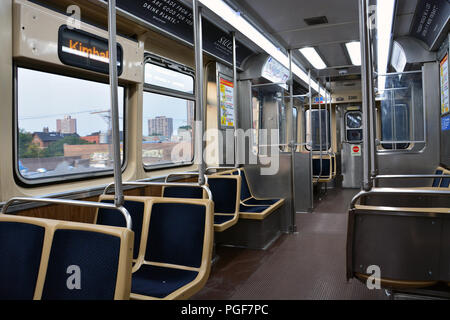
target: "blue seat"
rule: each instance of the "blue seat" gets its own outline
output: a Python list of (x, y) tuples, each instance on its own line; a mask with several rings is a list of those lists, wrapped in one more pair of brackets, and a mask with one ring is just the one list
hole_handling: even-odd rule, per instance
[(202, 199), (203, 197), (203, 189), (200, 187), (193, 187), (173, 186), (165, 186), (163, 189), (163, 197), (179, 198), (183, 198)]
[[(237, 207), (237, 202), (239, 201), (240, 193), (238, 194), (240, 179), (228, 177), (221, 177), (213, 176), (208, 178), (208, 185), (210, 189), (214, 203), (214, 227), (215, 231), (221, 232), (231, 227), (237, 222), (239, 215)], [(165, 186), (163, 189), (163, 197), (194, 199), (201, 199), (203, 196), (203, 190), (201, 187)]]
[(190, 283), (197, 277), (198, 273), (197, 271), (193, 271), (180, 269), (161, 267), (150, 265), (143, 265), (140, 269), (133, 274), (132, 283), (132, 292), (139, 295), (150, 296), (163, 299), (175, 291)]
[(151, 198), (151, 211), (147, 213), (150, 219), (144, 219), (143, 235), (145, 240), (141, 242), (139, 264), (135, 266), (132, 281), (131, 298), (136, 299), (164, 299), (187, 298), (202, 288), (206, 282), (210, 270), (212, 251), (213, 225), (212, 216), (213, 204), (211, 200), (201, 199), (182, 199), (158, 198)]
[[(100, 233), (81, 230), (70, 230), (60, 229), (55, 231), (42, 295), (42, 299), (47, 300), (114, 300), (117, 277), (117, 268), (119, 263), (120, 249), (120, 239), (116, 236)], [(76, 266), (80, 271), (81, 286), (79, 290), (71, 288), (67, 285), (69, 269), (70, 266)]]
[(214, 225), (220, 225), (230, 221), (235, 217), (232, 215), (216, 215), (215, 213), (214, 218)]
[[(253, 196), (247, 180), (246, 175), (244, 169), (240, 169), (240, 173), (242, 179), (241, 188), (241, 203), (245, 205), (253, 206), (270, 205), (268, 206), (274, 205), (283, 200), (284, 199), (258, 199)], [(234, 171), (233, 174), (238, 176), (239, 172), (239, 171)], [(250, 211), (245, 211), (248, 212)]]
[[(135, 235), (134, 238), (133, 258), (135, 261), (138, 257), (141, 239), (145, 207), (145, 197), (130, 197), (126, 196), (123, 206), (127, 209), (132, 219), (132, 229)], [(126, 227), (126, 222), (122, 215), (115, 210), (109, 209), (99, 208), (97, 212), (96, 220), (96, 224), (103, 225), (122, 227)], [(99, 200), (100, 202), (109, 203), (114, 203), (113, 196), (101, 196)]]
[[(432, 185), (432, 187), (439, 187), (441, 183), (442, 178), (434, 178)], [(443, 174), (443, 170), (439, 169), (437, 169), (435, 173), (436, 175), (440, 175)]]
[(213, 197), (214, 205), (214, 227), (215, 231), (222, 232), (230, 228), (238, 222), (239, 214), (239, 203), (241, 188), (241, 183), (242, 179), (240, 177), (228, 176), (210, 176), (208, 179), (208, 183)]
[(45, 231), (45, 227), (40, 225), (33, 224), (32, 221), (26, 222), (0, 221), (0, 300), (30, 300), (34, 298), (35, 291), (41, 260)]
[(0, 214), (0, 299), (8, 299), (23, 300), (28, 299), (71, 300), (129, 299), (131, 283), (133, 232), (126, 228), (103, 226), (81, 223)]
[(251, 213), (261, 213), (270, 208), (270, 206), (249, 206), (241, 205), (240, 208), (240, 212)]

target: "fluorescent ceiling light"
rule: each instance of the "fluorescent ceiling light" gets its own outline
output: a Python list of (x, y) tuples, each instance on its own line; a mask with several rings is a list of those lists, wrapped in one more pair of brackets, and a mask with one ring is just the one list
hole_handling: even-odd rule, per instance
[(352, 64), (360, 66), (361, 64), (361, 49), (359, 40), (358, 42), (354, 41), (356, 42), (349, 42), (345, 44), (346, 48), (351, 60)]
[(298, 49), (312, 65), (317, 69), (323, 69), (327, 67), (326, 65), (315, 49), (311, 47), (307, 47), (307, 48)]
[[(199, 0), (203, 5), (220, 17), (247, 38), (249, 39), (264, 51), (275, 59), (288, 69), (289, 67), (289, 57), (287, 56), (267, 38), (254, 27), (244, 18), (239, 14), (241, 13), (235, 11), (224, 2), (221, 0)], [(299, 66), (294, 63), (292, 65), (292, 72), (307, 84), (309, 80), (308, 74), (302, 70)], [(317, 92), (319, 88), (319, 84), (315, 81), (311, 79), (311, 88)]]
[[(377, 58), (378, 74), (385, 74), (387, 71), (389, 56), (390, 45), (392, 36), (392, 29), (394, 17), (395, 5), (395, 0), (377, 0), (376, 14), (377, 36)], [(386, 76), (378, 76), (378, 91), (381, 93), (385, 88)]]

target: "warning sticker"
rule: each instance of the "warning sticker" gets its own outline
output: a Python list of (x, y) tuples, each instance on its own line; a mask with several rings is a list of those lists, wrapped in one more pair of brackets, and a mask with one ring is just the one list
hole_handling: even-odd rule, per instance
[(352, 145), (351, 151), (351, 155), (354, 156), (361, 156), (361, 147), (358, 145), (354, 145), (353, 147)]

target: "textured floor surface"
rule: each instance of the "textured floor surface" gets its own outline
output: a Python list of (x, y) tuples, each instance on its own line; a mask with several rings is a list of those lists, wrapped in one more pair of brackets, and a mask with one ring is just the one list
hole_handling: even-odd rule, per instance
[(387, 299), (382, 290), (368, 290), (365, 285), (356, 280), (346, 281), (345, 272), (345, 254), (347, 219), (347, 211), (351, 198), (359, 191), (346, 189), (331, 190), (319, 201), (315, 202), (314, 212), (309, 214), (297, 214), (297, 223), (298, 233), (293, 235), (282, 235), (268, 250), (254, 250), (225, 247), (216, 247), (216, 253), (219, 258), (212, 268), (210, 277), (205, 287), (191, 299), (210, 299), (265, 300), (332, 299)]

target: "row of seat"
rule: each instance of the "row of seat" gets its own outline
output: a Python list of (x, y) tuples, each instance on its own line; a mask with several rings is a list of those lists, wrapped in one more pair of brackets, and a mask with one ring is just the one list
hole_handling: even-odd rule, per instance
[[(439, 187), (440, 188), (450, 188), (450, 178), (434, 178), (433, 180), (432, 187), (435, 188)], [(450, 175), (450, 170), (448, 170), (440, 166), (436, 169), (435, 174), (438, 175)]]
[[(161, 197), (147, 197), (125, 196), (124, 206), (131, 216), (132, 230), (125, 228), (127, 221), (116, 209), (104, 207), (96, 209), (95, 224), (89, 224), (7, 215), (0, 215), (0, 299), (182, 299), (190, 297), (204, 286), (209, 275), (211, 265), (214, 231), (223, 231), (235, 224), (242, 215), (244, 219), (254, 219), (256, 214), (260, 215), (255, 219), (262, 219), (284, 203), (284, 199), (258, 199), (253, 196), (244, 171), (236, 169), (211, 175), (207, 181), (215, 202), (207, 199), (204, 189), (192, 187), (164, 186)], [(98, 201), (110, 204), (115, 202), (112, 195), (102, 195)]]
[(284, 204), (285, 199), (274, 199), (266, 198), (264, 199), (256, 197), (253, 192), (247, 178), (246, 173), (244, 168), (240, 168), (238, 169), (234, 169), (218, 172), (210, 176), (210, 178), (220, 176), (238, 176), (242, 179), (240, 192), (239, 205), (239, 218), (243, 219), (247, 219), (262, 220), (264, 219)]
[[(367, 192), (363, 191), (354, 198), (349, 212), (348, 225), (347, 252), (347, 275), (348, 279), (355, 277), (364, 282), (371, 276), (368, 267), (373, 266), (379, 267), (381, 286), (391, 289), (400, 290), (434, 287), (439, 283), (450, 284), (450, 197), (449, 178), (434, 178), (432, 187), (414, 188), (410, 189), (394, 188), (375, 188)], [(438, 167), (435, 174), (450, 174), (446, 168)]]
[[(130, 294), (131, 264), (134, 232), (126, 228), (109, 227), (92, 225), (88, 224), (0, 214), (0, 300), (21, 300), (38, 299), (53, 300), (92, 299), (96, 300), (109, 299), (128, 299)], [(115, 211), (114, 215), (121, 216)]]

